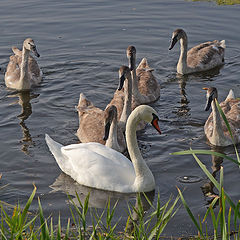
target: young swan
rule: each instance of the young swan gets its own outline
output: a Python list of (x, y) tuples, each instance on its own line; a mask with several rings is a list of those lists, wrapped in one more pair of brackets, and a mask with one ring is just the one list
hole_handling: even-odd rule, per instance
[[(212, 112), (206, 122), (204, 126), (204, 130), (207, 138), (212, 145), (221, 146), (227, 146), (233, 144), (232, 140), (225, 123), (218, 111), (215, 100), (216, 100), (218, 96), (216, 88), (212, 87), (202, 89), (207, 90), (207, 101), (205, 111), (208, 111), (212, 106)], [(230, 90), (228, 95), (225, 101), (221, 102), (220, 105), (229, 123), (233, 136), (233, 140), (235, 144), (239, 143), (240, 141), (240, 99), (235, 99), (234, 94), (232, 90)]]
[(13, 51), (15, 55), (10, 56), (10, 61), (9, 61), (5, 75), (5, 83), (7, 87), (18, 90), (28, 90), (32, 87), (30, 86), (36, 85), (40, 83), (42, 79), (42, 74), (41, 70), (40, 70), (36, 60), (30, 55), (30, 51), (34, 53), (35, 56), (40, 57), (39, 53), (37, 51), (36, 46), (34, 42), (31, 38), (27, 38), (23, 43), (23, 47), (21, 52), (17, 47), (12, 47), (12, 51)]
[(139, 102), (141, 104), (146, 103), (150, 103), (156, 101), (160, 96), (160, 85), (152, 73), (153, 69), (149, 67), (148, 63), (146, 58), (143, 58), (136, 70), (136, 48), (133, 46), (128, 46), (127, 50), (126, 50), (128, 61), (129, 59), (129, 68), (131, 69), (133, 94), (135, 100)]
[[(119, 70), (119, 83), (118, 90), (115, 91), (113, 98), (109, 104), (106, 106), (115, 105), (117, 108), (118, 117), (119, 125), (124, 133), (125, 130), (127, 121), (127, 120), (133, 108), (132, 103), (132, 81), (130, 69), (126, 66), (121, 66)], [(137, 102), (134, 103), (139, 105)]]
[(79, 118), (79, 127), (77, 131), (77, 135), (79, 139), (82, 143), (93, 142), (97, 142), (103, 144), (120, 152), (124, 152), (126, 149), (126, 144), (125, 139), (123, 133), (121, 129), (118, 125), (117, 116), (117, 108), (113, 105), (107, 107), (104, 111), (96, 107), (88, 100), (86, 98), (82, 92), (80, 95), (79, 103), (76, 109), (78, 110)]
[(178, 41), (180, 41), (181, 51), (177, 66), (177, 72), (180, 74), (187, 74), (196, 72), (205, 71), (214, 68), (218, 66), (223, 65), (224, 61), (224, 52), (226, 47), (225, 44), (225, 40), (220, 41), (220, 42), (216, 40), (203, 43), (196, 46), (192, 48), (188, 51), (188, 41), (186, 32), (182, 29), (177, 29), (173, 32), (169, 50), (171, 50)]
[(66, 146), (65, 147), (51, 139), (47, 134), (45, 138), (47, 145), (54, 156), (61, 170), (71, 177), (80, 184), (94, 188), (124, 193), (139, 192), (148, 192), (155, 189), (155, 181), (152, 173), (142, 157), (137, 143), (136, 130), (138, 123), (142, 120), (152, 124), (155, 129), (161, 134), (158, 124), (159, 119), (155, 110), (149, 106), (141, 105), (134, 110), (130, 115), (127, 122), (126, 133), (127, 146), (131, 161), (122, 154), (99, 143), (86, 143), (74, 144)]

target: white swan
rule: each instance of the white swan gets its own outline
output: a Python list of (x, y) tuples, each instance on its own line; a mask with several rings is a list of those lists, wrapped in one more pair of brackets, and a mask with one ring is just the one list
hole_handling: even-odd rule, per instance
[[(207, 90), (207, 101), (205, 109), (207, 112), (212, 106), (212, 112), (206, 122), (204, 126), (204, 130), (207, 138), (212, 145), (221, 146), (227, 146), (233, 144), (232, 140), (225, 123), (219, 113), (216, 105), (215, 100), (218, 96), (216, 88), (212, 87), (202, 89)], [(240, 143), (240, 100), (235, 98), (234, 94), (232, 90), (230, 90), (228, 95), (225, 101), (221, 102), (220, 105), (229, 123), (233, 136), (234, 142), (235, 144)]]
[(140, 103), (140, 104), (149, 103), (156, 101), (160, 96), (160, 85), (152, 73), (153, 69), (149, 67), (148, 63), (146, 58), (143, 58), (136, 70), (136, 48), (133, 46), (128, 46), (127, 50), (126, 50), (128, 61), (129, 59), (129, 68), (131, 69), (132, 79), (132, 88), (134, 99)]
[(77, 135), (79, 139), (82, 143), (93, 142), (97, 142), (103, 144), (120, 152), (124, 152), (126, 149), (126, 142), (123, 133), (122, 129), (118, 126), (117, 117), (117, 108), (113, 105), (111, 105), (104, 110), (104, 111), (99, 108), (95, 107), (89, 100), (87, 100), (83, 93), (80, 94), (79, 103), (76, 108), (78, 112), (79, 118), (79, 127), (77, 131)]
[(196, 72), (204, 71), (223, 65), (224, 61), (224, 52), (226, 47), (225, 40), (220, 41), (220, 42), (216, 40), (202, 43), (192, 48), (188, 51), (188, 41), (186, 32), (182, 29), (176, 29), (172, 35), (171, 42), (169, 48), (170, 51), (178, 41), (180, 41), (181, 51), (177, 66), (177, 72), (180, 74), (188, 74)]
[(83, 185), (100, 189), (125, 193), (136, 192), (147, 192), (153, 190), (155, 187), (155, 181), (152, 173), (142, 157), (137, 143), (136, 132), (136, 127), (141, 120), (151, 123), (159, 133), (161, 133), (158, 124), (159, 119), (155, 110), (149, 106), (141, 105), (132, 112), (128, 119), (126, 129), (126, 137), (127, 145), (131, 161), (120, 153), (99, 143), (86, 143), (74, 144), (66, 146), (65, 147), (51, 139), (47, 134), (45, 139), (50, 150), (54, 156), (61, 170), (70, 176), (79, 183)]
[(17, 47), (12, 47), (12, 51), (13, 51), (15, 55), (10, 56), (10, 61), (9, 61), (5, 75), (5, 82), (6, 86), (13, 89), (22, 90), (28, 90), (32, 87), (30, 86), (36, 85), (40, 83), (42, 79), (42, 74), (41, 70), (40, 70), (36, 60), (30, 55), (30, 51), (34, 53), (36, 57), (40, 57), (36, 49), (36, 46), (34, 42), (31, 38), (27, 38), (23, 43), (23, 47), (21, 52)]

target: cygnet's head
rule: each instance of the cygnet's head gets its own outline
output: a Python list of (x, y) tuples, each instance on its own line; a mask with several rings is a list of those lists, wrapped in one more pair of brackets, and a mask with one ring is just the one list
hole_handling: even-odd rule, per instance
[(205, 108), (205, 111), (208, 111), (209, 110), (211, 106), (211, 102), (216, 98), (216, 100), (218, 96), (217, 89), (214, 87), (211, 87), (207, 88), (203, 88), (203, 90), (207, 90), (207, 92), (206, 96), (207, 100)]
[(104, 116), (104, 122), (105, 130), (103, 140), (106, 141), (108, 139), (109, 135), (110, 127), (112, 123), (114, 120), (117, 121), (117, 109), (115, 105), (111, 105), (105, 109)]
[(33, 40), (34, 39), (28, 38), (26, 40), (25, 38), (24, 45), (23, 43), (25, 49), (26, 49), (34, 53), (35, 56), (40, 57), (40, 55), (37, 51), (36, 46)]
[(131, 73), (129, 67), (125, 66), (121, 66), (119, 70), (119, 83), (118, 90), (121, 90), (123, 87), (125, 79), (128, 79), (126, 78), (130, 79), (131, 77)]
[(129, 67), (131, 71), (135, 68), (136, 54), (136, 49), (135, 47), (130, 45), (130, 47), (129, 45), (126, 51), (128, 60), (129, 60)]
[(172, 33), (172, 37), (170, 43), (169, 50), (170, 50), (174, 47), (178, 40), (182, 39), (180, 38), (185, 38), (186, 40), (187, 36), (184, 30), (182, 29), (177, 29)]

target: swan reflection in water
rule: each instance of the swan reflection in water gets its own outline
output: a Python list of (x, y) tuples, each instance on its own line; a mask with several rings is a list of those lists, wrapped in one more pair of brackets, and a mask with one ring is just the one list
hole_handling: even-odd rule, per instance
[(181, 95), (180, 102), (180, 107), (178, 107), (178, 111), (177, 112), (178, 116), (187, 116), (191, 115), (189, 113), (190, 109), (188, 105), (189, 104), (189, 100), (187, 99), (187, 95), (185, 90), (187, 79), (188, 81), (188, 76), (184, 75), (185, 76), (179, 75), (177, 75), (178, 83), (179, 83), (180, 95)]
[[(73, 196), (72, 199), (75, 204), (80, 208), (76, 194), (77, 193), (80, 199), (83, 204), (89, 193), (89, 207), (103, 209), (107, 206), (108, 202), (110, 201), (111, 206), (115, 205), (119, 200), (129, 202), (131, 202), (134, 198), (135, 202), (135, 209), (138, 209), (138, 204), (137, 197), (136, 193), (131, 193), (127, 194), (101, 190), (88, 187), (79, 184), (75, 181), (69, 176), (62, 172), (56, 179), (54, 183), (49, 187), (52, 189), (51, 193), (59, 191), (67, 194)], [(150, 206), (149, 202), (153, 202), (155, 193), (155, 190), (150, 192), (146, 193), (146, 197), (142, 194), (140, 194), (142, 205), (144, 212), (148, 210)], [(137, 213), (133, 209), (132, 216), (133, 221), (137, 221), (138, 217)], [(133, 224), (131, 221), (128, 227), (129, 232), (133, 226)], [(147, 197), (149, 201), (145, 198)]]
[(217, 67), (208, 71), (196, 73), (190, 75), (186, 75), (176, 74), (176, 78), (174, 78), (178, 81), (179, 85), (180, 97), (181, 95), (180, 102), (179, 100), (180, 105), (181, 106), (177, 107), (177, 115), (180, 117), (188, 116), (190, 115), (189, 111), (192, 109), (189, 106), (190, 101), (189, 101), (187, 97), (186, 88), (187, 82), (198, 81), (213, 81), (213, 80), (220, 72), (220, 68), (221, 70), (222, 66), (218, 67)]
[[(214, 184), (210, 181), (205, 183), (204, 184), (201, 188), (203, 193), (207, 200), (208, 204), (210, 204), (214, 199), (214, 198), (219, 196), (218, 193), (215, 193), (214, 188)], [(211, 174), (216, 180), (217, 174), (220, 170), (221, 166), (222, 166), (223, 158), (218, 156), (212, 155), (212, 172)], [(219, 153), (224, 154), (224, 152), (222, 148), (221, 147), (213, 146), (211, 150)]]
[(25, 91), (21, 92), (18, 92), (7, 96), (13, 98), (19, 97), (18, 98), (18, 100), (17, 100), (10, 105), (17, 104), (19, 104), (21, 107), (21, 113), (16, 117), (20, 120), (19, 124), (21, 128), (23, 133), (23, 137), (20, 141), (20, 143), (22, 146), (21, 150), (26, 154), (29, 155), (29, 151), (28, 150), (29, 146), (34, 144), (29, 130), (27, 126), (26, 125), (25, 120), (27, 120), (32, 113), (32, 111), (31, 100), (38, 97), (40, 95), (38, 94), (34, 94), (29, 91)]

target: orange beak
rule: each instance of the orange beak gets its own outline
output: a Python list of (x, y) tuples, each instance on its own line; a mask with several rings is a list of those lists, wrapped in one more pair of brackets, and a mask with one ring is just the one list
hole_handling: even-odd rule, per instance
[(152, 123), (153, 127), (159, 132), (160, 135), (161, 133), (161, 132), (160, 128), (158, 124), (158, 119), (157, 118), (153, 120)]
[(204, 87), (205, 88), (201, 88), (204, 90), (208, 90), (208, 88)]

